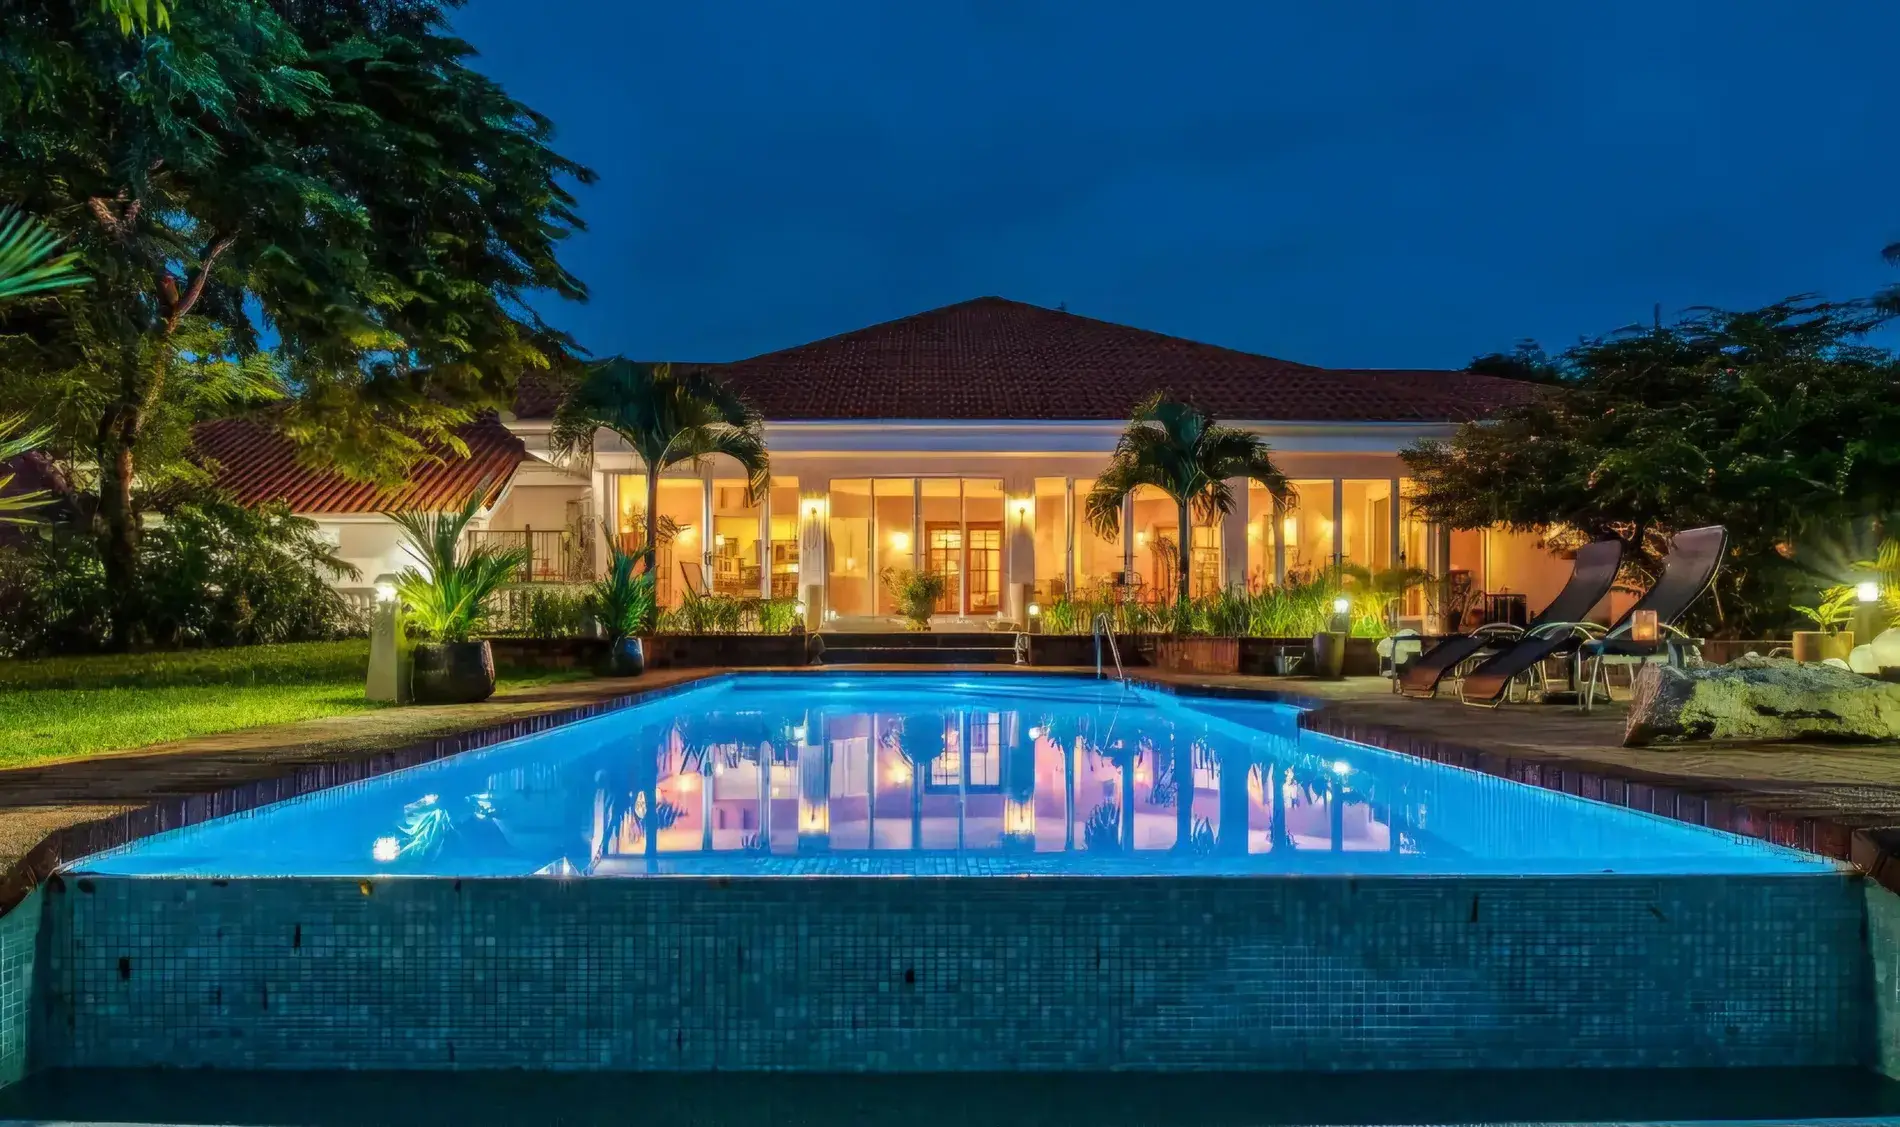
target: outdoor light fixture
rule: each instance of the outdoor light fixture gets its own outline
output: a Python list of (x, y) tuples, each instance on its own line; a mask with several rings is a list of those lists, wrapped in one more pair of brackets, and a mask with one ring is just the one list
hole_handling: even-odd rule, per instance
[(1298, 523), (1296, 518), (1290, 516), (1285, 518), (1282, 525), (1283, 543), (1289, 545), (1294, 545), (1298, 543)]
[(1033, 727), (1028, 730), (1027, 734), (1029, 739), (1032, 743), (1041, 739), (1046, 731), (1041, 727)]
[(1349, 612), (1351, 606), (1350, 599), (1345, 596), (1338, 596), (1333, 601), (1333, 609), (1336, 614), (1345, 614)]
[(378, 603), (387, 603), (395, 601), (398, 593), (396, 585), (392, 582), (379, 581), (374, 588), (375, 598)]
[(380, 862), (390, 862), (396, 860), (400, 852), (400, 845), (396, 837), (379, 837), (374, 840), (372, 847), (372, 855), (374, 860)]
[(801, 618), (806, 614), (806, 603), (802, 600), (797, 600), (794, 605), (795, 614)]
[(1032, 602), (1027, 606), (1027, 612), (1030, 617), (1038, 617), (1041, 613), (1040, 605)]
[(1335, 761), (1332, 765), (1332, 770), (1336, 775), (1343, 776), (1350, 774), (1352, 769), (1349, 763), (1343, 760)]
[(1880, 595), (1879, 584), (1875, 581), (1862, 581), (1856, 587), (1858, 601), (1862, 603), (1873, 603), (1879, 601)]
[(1630, 634), (1632, 641), (1643, 643), (1655, 643), (1659, 637), (1659, 624), (1657, 612), (1652, 609), (1640, 609), (1633, 612), (1631, 617)]
[(890, 535), (890, 543), (892, 550), (900, 552), (907, 551), (910, 546), (910, 538), (907, 532), (901, 531), (893, 531)]

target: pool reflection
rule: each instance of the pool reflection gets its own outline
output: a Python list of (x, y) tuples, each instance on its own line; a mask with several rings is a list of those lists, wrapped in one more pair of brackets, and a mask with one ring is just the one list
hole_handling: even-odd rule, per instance
[(596, 769), (588, 861), (697, 853), (748, 852), (781, 855), (827, 852), (1145, 853), (1250, 854), (1296, 851), (1406, 851), (1415, 847), (1406, 832), (1405, 795), (1380, 795), (1369, 777), (1338, 761), (1303, 753), (1293, 735), (1261, 732), (1249, 737), (1149, 712), (1137, 731), (1093, 709), (1047, 711), (924, 708), (900, 713), (816, 708), (791, 712), (710, 712), (640, 729)]

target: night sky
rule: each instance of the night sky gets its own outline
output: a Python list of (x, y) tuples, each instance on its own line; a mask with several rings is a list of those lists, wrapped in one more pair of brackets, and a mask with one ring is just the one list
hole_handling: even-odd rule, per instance
[(1549, 347), (1696, 304), (1748, 307), (1801, 291), (1859, 297), (1900, 276), (1877, 252), (1900, 235), (1900, 99), (1894, 91), (1900, 5), (1886, 0), (1817, 3), (1523, 0), (1493, 3), (1088, 3), (728, 0), (722, 3), (473, 0), (456, 25), (483, 53), (478, 65), (559, 125), (559, 146), (602, 176), (581, 198), (588, 226), (565, 259), (593, 290), (590, 304), (545, 309), (594, 353), (710, 362), (735, 359), (989, 293), (1298, 361), (1339, 366), (1440, 367), (1535, 336)]

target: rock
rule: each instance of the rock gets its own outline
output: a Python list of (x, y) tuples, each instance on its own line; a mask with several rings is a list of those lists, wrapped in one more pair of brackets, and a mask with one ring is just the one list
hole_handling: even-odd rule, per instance
[(1836, 657), (1829, 657), (1822, 660), (1822, 664), (1843, 670), (1852, 671), (1848, 663), (1843, 659)]
[(1850, 652), (1848, 660), (1848, 665), (1851, 671), (1862, 674), (1873, 675), (1878, 673), (1879, 667), (1871, 644), (1861, 644), (1853, 648)]
[(1648, 664), (1638, 674), (1623, 746), (1635, 747), (1706, 740), (1788, 740), (1811, 739), (1870, 741), (1900, 737), (1900, 684), (1885, 683), (1826, 663), (1811, 664), (1747, 655), (1726, 665), (1684, 669)]

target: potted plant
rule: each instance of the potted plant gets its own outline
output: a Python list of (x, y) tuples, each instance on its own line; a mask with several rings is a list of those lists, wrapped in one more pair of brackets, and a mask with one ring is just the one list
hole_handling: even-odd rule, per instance
[(606, 633), (609, 645), (608, 673), (615, 676), (636, 676), (644, 672), (645, 660), (641, 632), (649, 627), (655, 611), (655, 584), (651, 571), (635, 572), (644, 557), (643, 551), (627, 549), (620, 539), (609, 535), (610, 561), (606, 576), (592, 584), (587, 597), (588, 608)]
[(1312, 641), (1313, 675), (1319, 679), (1336, 680), (1343, 678), (1346, 645), (1350, 633), (1351, 611), (1351, 598), (1341, 592), (1332, 600), (1332, 615), (1323, 628), (1315, 633)]
[(1817, 606), (1792, 605), (1791, 610), (1811, 621), (1817, 629), (1796, 631), (1793, 635), (1793, 655), (1796, 661), (1817, 662), (1832, 658), (1846, 660), (1854, 646), (1854, 632), (1840, 628), (1853, 616), (1857, 595), (1853, 586), (1841, 585), (1825, 589)]
[(912, 630), (928, 630), (930, 617), (938, 601), (946, 591), (945, 577), (938, 573), (900, 568), (886, 568), (881, 576), (882, 582)]
[(486, 544), (462, 547), (462, 533), (480, 510), (487, 486), (474, 491), (458, 512), (407, 511), (388, 514), (401, 530), (405, 546), (420, 565), (407, 568), (398, 575), (397, 590), (407, 616), (407, 624), (421, 640), (413, 649), (412, 697), (419, 703), (469, 703), (487, 699), (495, 690), (494, 660), (488, 641), (472, 637), (486, 625), (490, 598), (529, 561), (527, 547), (503, 548)]

